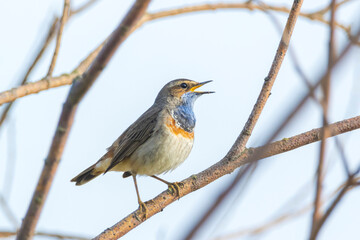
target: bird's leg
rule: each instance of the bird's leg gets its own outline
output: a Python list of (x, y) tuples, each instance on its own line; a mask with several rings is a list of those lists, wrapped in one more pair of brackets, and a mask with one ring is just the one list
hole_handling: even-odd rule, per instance
[[(147, 217), (147, 208), (145, 203), (141, 201), (138, 188), (137, 184), (136, 175), (134, 174), (132, 174), (133, 179), (135, 187), (138, 200), (139, 208), (139, 209), (144, 215), (144, 221)], [(135, 215), (138, 220), (140, 221), (136, 215)]]
[(180, 189), (179, 185), (181, 184), (180, 182), (176, 182), (172, 183), (158, 177), (154, 175), (150, 176), (168, 185), (169, 188), (171, 193), (173, 194), (174, 193), (177, 195), (175, 196), (180, 198)]

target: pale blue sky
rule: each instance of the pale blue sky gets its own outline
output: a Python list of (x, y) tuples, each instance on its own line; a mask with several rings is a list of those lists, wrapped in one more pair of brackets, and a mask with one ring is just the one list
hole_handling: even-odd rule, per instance
[[(37, 228), (44, 231), (71, 233), (92, 237), (109, 227), (137, 208), (135, 190), (131, 178), (123, 179), (120, 173), (108, 173), (81, 187), (76, 187), (69, 180), (98, 159), (119, 135), (151, 105), (162, 86), (170, 80), (184, 77), (198, 81), (215, 80), (204, 88), (217, 93), (201, 97), (195, 104), (196, 123), (194, 148), (188, 159), (176, 170), (163, 176), (167, 181), (179, 181), (205, 169), (221, 159), (232, 145), (246, 121), (274, 57), (280, 36), (273, 24), (263, 12), (243, 10), (220, 10), (178, 16), (147, 23), (130, 36), (117, 52), (109, 64), (81, 103), (55, 179)], [(10, 137), (15, 138), (15, 174), (8, 201), (19, 222), (25, 213), (47, 154), (63, 103), (69, 90), (68, 86), (25, 97), (17, 102), (6, 125), (0, 131), (0, 191), (5, 191), (4, 178)], [(299, 200), (300, 206), (313, 199), (312, 181), (318, 156), (319, 144), (312, 144), (300, 149), (264, 160), (246, 190), (220, 223), (216, 220), (207, 226), (206, 231), (199, 239), (212, 239), (227, 233), (261, 224), (275, 214), (302, 186), (306, 185), (304, 197)], [(0, 41), (0, 92), (11, 88), (21, 75), (48, 27), (49, 20), (55, 14), (61, 14), (63, 1), (1, 1), (0, 27), (2, 34)], [(133, 1), (102, 0), (86, 11), (74, 17), (66, 27), (54, 75), (71, 72), (73, 68), (113, 30)], [(180, 199), (128, 234), (124, 239), (180, 239), (210, 202), (212, 197), (221, 191), (234, 175), (228, 175), (200, 190)], [(305, 85), (295, 72), (291, 60), (287, 54), (268, 102), (248, 144), (252, 147), (260, 145), (277, 125), (280, 119), (306, 91)], [(305, 72), (313, 82), (319, 77), (326, 65), (327, 43), (327, 29), (323, 24), (299, 18), (291, 44)], [(359, 115), (359, 49), (356, 49), (344, 62), (333, 77), (330, 122)], [(348, 195), (326, 224), (319, 239), (357, 239), (360, 208), (360, 192), (357, 188)], [(306, 239), (309, 231), (310, 213), (262, 234), (258, 239), (274, 240), (283, 239)], [(291, 136), (321, 126), (321, 109), (311, 100), (279, 138)], [(329, 175), (325, 184), (325, 192), (329, 193), (345, 179), (340, 159), (331, 141), (327, 160), (330, 166)], [(353, 167), (360, 163), (359, 130), (340, 137), (345, 143), (346, 154)], [(149, 200), (165, 189), (165, 185), (151, 178), (143, 177), (138, 180), (142, 200)], [(154, 0), (149, 9), (154, 11), (199, 3), (214, 3), (218, 1)], [(339, 12), (339, 18), (347, 24), (360, 20), (356, 14), (360, 9), (359, 1), (354, 1)], [(29, 79), (36, 82), (46, 74), (54, 45), (53, 43)], [(303, 10), (315, 10), (326, 5), (328, 1), (304, 1)], [(0, 229), (12, 227), (0, 210)], [(265, 2), (290, 7), (292, 1), (274, 1)], [(342, 31), (338, 31), (338, 46), (342, 46), (345, 38)], [(283, 27), (286, 21), (286, 14), (275, 14)], [(75, 5), (85, 2), (73, 0)]]

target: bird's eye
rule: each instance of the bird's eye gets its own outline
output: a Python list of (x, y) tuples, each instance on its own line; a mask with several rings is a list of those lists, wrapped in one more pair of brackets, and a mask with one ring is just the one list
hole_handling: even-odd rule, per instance
[(185, 89), (186, 88), (189, 86), (185, 83), (181, 83), (180, 86)]

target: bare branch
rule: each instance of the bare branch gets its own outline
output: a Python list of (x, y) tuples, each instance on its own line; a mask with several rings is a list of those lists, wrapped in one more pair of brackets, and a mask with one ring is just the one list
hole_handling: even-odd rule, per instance
[[(26, 72), (25, 75), (19, 85), (24, 85), (27, 81), (30, 74), (37, 64), (43, 55), (43, 54), (48, 46), (55, 35), (58, 18), (55, 18), (52, 23), (47, 35), (47, 36), (38, 53), (34, 59), (30, 66)], [(5, 120), (13, 104), (13, 102), (7, 101), (11, 103), (9, 103), (2, 112), (0, 119), (0, 127), (1, 127)], [(1, 94), (0, 97), (1, 99)]]
[[(258, 98), (248, 119), (241, 133), (227, 154), (225, 158), (230, 159), (244, 151), (245, 147), (260, 116), (269, 96), (270, 96), (271, 90), (276, 78), (290, 43), (291, 36), (295, 26), (298, 15), (299, 15), (303, 0), (295, 0), (294, 2), (285, 27), (274, 59), (267, 77), (266, 77)], [(191, 230), (185, 239), (193, 239), (195, 235), (207, 220), (218, 207), (225, 197), (227, 195), (231, 192), (245, 173), (239, 172), (230, 185), (219, 195), (217, 199), (208, 210), (200, 219)], [(250, 170), (253, 166), (249, 165), (243, 170), (246, 172)]]
[[(57, 239), (77, 240), (89, 240), (89, 238), (87, 238), (79, 236), (64, 234), (55, 233), (43, 232), (36, 232), (34, 235), (34, 236), (49, 237)], [(17, 232), (13, 231), (0, 230), (0, 238), (8, 238), (17, 234)]]
[[(217, 163), (199, 174), (192, 176), (197, 178), (191, 182), (191, 177), (183, 181), (184, 185), (184, 190), (179, 193), (182, 196), (186, 195), (191, 192), (203, 187), (222, 176), (230, 173), (236, 169), (236, 167), (232, 167), (234, 162), (239, 163), (239, 166), (263, 158), (264, 152), (270, 152), (271, 144), (264, 146), (260, 151), (256, 151), (255, 154), (250, 154), (248, 159), (242, 158), (248, 151), (244, 151), (237, 156), (235, 156), (230, 159), (226, 157), (221, 160)], [(118, 237), (122, 236), (132, 229), (142, 223), (136, 218), (137, 210), (131, 214), (119, 222), (96, 237), (95, 239), (112, 239), (111, 236)], [(266, 142), (272, 142), (286, 124), (294, 117), (296, 112), (301, 108), (315, 89), (323, 80), (328, 73), (328, 69), (325, 74), (319, 79), (312, 89), (309, 90), (307, 95), (303, 97), (292, 111), (284, 118), (279, 127)], [(174, 199), (169, 197), (169, 193), (164, 192), (149, 202), (147, 202), (148, 214), (149, 217), (159, 212), (166, 206), (172, 203)], [(344, 57), (348, 52), (354, 43), (350, 40), (333, 62), (333, 67), (335, 67)], [(358, 39), (360, 35), (360, 28), (356, 34), (356, 39)], [(186, 185), (187, 182), (190, 185)], [(201, 176), (201, 181), (197, 179), (200, 179)]]
[[(132, 31), (133, 31), (141, 26), (146, 22), (162, 18), (167, 17), (194, 12), (204, 11), (208, 11), (220, 9), (236, 9), (259, 10), (263, 11), (265, 7), (269, 10), (274, 11), (288, 13), (291, 11), (285, 7), (277, 7), (263, 4), (259, 5), (252, 3), (226, 3), (228, 4), (220, 3), (217, 4), (208, 4), (188, 7), (153, 13), (149, 13), (143, 16), (144, 17), (140, 20)], [(48, 88), (35, 87), (35, 89), (40, 89), (34, 92), (33, 93), (32, 89), (26, 90), (22, 90), (25, 94), (16, 95), (11, 93), (11, 91), (16, 92), (17, 88), (0, 93), (0, 106), (5, 103), (10, 102), (22, 97), (45, 90), (50, 89)], [(319, 16), (314, 13), (300, 13), (299, 16), (313, 20), (321, 22), (328, 25), (329, 23), (328, 21)], [(335, 25), (347, 32), (348, 37), (352, 40), (354, 44), (359, 44), (356, 36), (351, 35), (350, 27), (345, 26), (340, 24)], [(66, 82), (61, 85), (57, 85), (53, 87), (56, 87), (71, 84), (71, 83)], [(33, 84), (39, 83), (39, 85), (42, 85), (41, 80)], [(49, 78), (49, 82), (51, 82), (53, 78)]]
[(70, 5), (70, 0), (64, 0), (64, 4), (62, 16), (60, 22), (59, 31), (58, 29), (56, 44), (52, 59), (50, 65), (47, 75), (47, 77), (51, 77), (55, 66), (58, 54), (60, 47), (61, 40), (64, 27), (65, 24), (68, 18)]
[(340, 157), (344, 167), (344, 169), (348, 177), (350, 177), (351, 176), (350, 169), (347, 158), (346, 157), (344, 149), (338, 137), (335, 137), (335, 143), (340, 154)]
[(92, 5), (98, 1), (99, 0), (89, 0), (89, 1), (85, 3), (81, 6), (74, 10), (70, 10), (70, 12), (69, 16), (71, 16), (83, 11), (88, 8), (92, 6)]
[(94, 60), (102, 48), (104, 44), (103, 42), (101, 45), (97, 47), (94, 51), (89, 54), (87, 58), (82, 61), (70, 74), (64, 74), (57, 77), (52, 78), (48, 79), (45, 78), (36, 82), (27, 84), (2, 93), (0, 95), (0, 106), (2, 102), (13, 101), (21, 97), (40, 92), (41, 91), (61, 86), (68, 85), (72, 84), (75, 79), (83, 74), (88, 68)]
[[(202, 188), (226, 174), (232, 173), (235, 169), (248, 163), (252, 162), (292, 150), (320, 140), (321, 138), (320, 134), (321, 128), (317, 128), (310, 131), (263, 146), (244, 150), (241, 155), (239, 155), (231, 159), (225, 158), (203, 171), (197, 174), (195, 174), (184, 180), (180, 183), (179, 195), (184, 196), (201, 188)], [(100, 240), (117, 239), (124, 235), (141, 224), (144, 220), (139, 219), (135, 217), (141, 213), (137, 210), (136, 210), (130, 214), (113, 226), (107, 229), (96, 237), (93, 239)], [(172, 195), (170, 191), (166, 190), (154, 198), (146, 202), (147, 210), (147, 219), (160, 212), (166, 207), (178, 199), (178, 197)], [(331, 136), (333, 136), (354, 130), (360, 128), (360, 116), (345, 120), (329, 125)]]
[(284, 222), (295, 218), (298, 217), (312, 209), (313, 205), (314, 204), (310, 204), (295, 211), (292, 211), (281, 215), (261, 225), (261, 226), (248, 229), (245, 229), (240, 231), (216, 238), (216, 240), (220, 240), (237, 239), (240, 237), (248, 235), (254, 236), (262, 233)]
[[(295, 218), (300, 216), (304, 214), (313, 208), (314, 205), (312, 201), (311, 203), (304, 206), (294, 211), (294, 210), (285, 213), (270, 220), (265, 223), (260, 225), (260, 226), (242, 230), (229, 234), (222, 236), (216, 238), (216, 240), (222, 240), (237, 239), (244, 236), (249, 235), (254, 236), (262, 233), (284, 222)], [(348, 181), (347, 179), (346, 182), (342, 184), (334, 190), (331, 194), (326, 197), (326, 199), (331, 199), (345, 187)], [(353, 181), (359, 180), (360, 178), (358, 177)], [(321, 203), (322, 206), (325, 202), (325, 201)]]
[(358, 185), (357, 183), (358, 179), (356, 177), (357, 172), (356, 172), (348, 178), (346, 183), (333, 201), (329, 207), (326, 211), (325, 214), (320, 217), (316, 223), (315, 227), (314, 228), (311, 233), (311, 238), (312, 236), (314, 240), (325, 222), (329, 217), (333, 211), (338, 205), (348, 191), (353, 187)]
[[(295, 70), (304, 82), (306, 86), (310, 89), (312, 86), (311, 82), (310, 81), (303, 70), (294, 51), (293, 52), (293, 48), (290, 44), (288, 50), (290, 59), (291, 59)], [(267, 10), (266, 5), (262, 9), (264, 13), (266, 13), (269, 17), (269, 18), (274, 24), (280, 35), (281, 33), (282, 35), (282, 27), (280, 23), (277, 19), (275, 15), (271, 11)], [(311, 97), (317, 102), (319, 102), (317, 98), (313, 95)], [(263, 2), (259, 2), (259, 6), (263, 6)]]
[[(264, 10), (286, 13), (287, 15), (292, 10), (286, 7), (282, 7), (274, 6), (263, 3), (258, 4), (249, 1), (244, 3), (221, 3), (207, 4), (191, 6), (169, 10), (152, 13), (146, 14), (143, 19), (139, 22), (137, 27), (148, 21), (159, 19), (161, 18), (174, 16), (182, 14), (197, 12), (216, 10), (223, 9), (223, 10), (240, 9), (244, 9), (252, 11), (257, 10), (263, 11)], [(325, 9), (323, 9), (316, 12), (308, 13), (299, 13), (299, 16), (306, 18), (313, 21), (317, 21), (328, 25), (331, 23), (324, 18), (324, 14), (320, 13)], [(348, 36), (352, 36), (349, 26), (345, 26), (339, 23), (336, 23), (336, 26), (345, 31)]]
[[(288, 51), (289, 51), (289, 55), (293, 63), (294, 67), (294, 68), (300, 77), (304, 82), (306, 86), (310, 89), (314, 88), (313, 87), (301, 66), (292, 47), (290, 44)], [(350, 172), (348, 164), (348, 161), (345, 155), (344, 149), (340, 141), (339, 142), (339, 138), (335, 137), (335, 140), (336, 146), (340, 154), (343, 165), (346, 172), (347, 176), (350, 176)], [(274, 24), (279, 32), (281, 33), (281, 28), (280, 24), (272, 13), (268, 11), (264, 7), (264, 12), (267, 13), (270, 19)], [(324, 103), (324, 101), (320, 101), (311, 91), (311, 93), (310, 97), (315, 101), (323, 108), (325, 108)], [(338, 7), (346, 2), (350, 2), (347, 0), (345, 0), (335, 5)], [(330, 6), (323, 9), (324, 13), (324, 14), (330, 10)], [(328, 124), (328, 120), (325, 115), (324, 120), (326, 124)], [(259, 2), (260, 6), (261, 2)]]
[(36, 225), (40, 216), (41, 211), (45, 202), (64, 149), (78, 105), (82, 98), (105, 67), (121, 43), (127, 38), (132, 28), (145, 12), (150, 0), (137, 0), (122, 21), (114, 31), (92, 64), (82, 77), (75, 81), (64, 104), (57, 128), (39, 180), (27, 212), (17, 236), (17, 240), (24, 240), (31, 239), (34, 234)]
[(333, 5), (331, 1), (330, 4), (324, 8), (313, 13), (311, 13), (317, 15), (321, 15), (323, 16), (327, 13), (333, 9), (335, 10), (341, 6), (342, 5), (346, 3), (348, 3), (352, 1), (350, 0), (344, 0), (340, 2), (335, 4), (334, 7), (332, 7)]
[[(45, 40), (42, 44), (42, 46), (31, 64), (26, 73), (20, 84), (17, 85), (21, 86), (24, 85), (27, 81), (30, 74), (41, 58), (52, 40), (55, 36), (55, 32), (56, 33), (59, 26), (59, 20), (56, 16), (53, 21), (49, 30), (48, 31), (47, 36)], [(6, 102), (10, 102), (5, 108), (2, 112), (0, 119), (0, 127), (1, 127), (7, 116), (13, 104), (14, 99)], [(90, 1), (86, 3), (78, 9), (71, 11), (67, 19), (65, 20), (69, 20), (71, 16), (72, 16), (86, 9), (92, 5), (96, 0), (88, 0)], [(49, 81), (53, 80), (53, 78), (49, 77), (46, 79)], [(27, 91), (27, 93), (32, 94), (38, 92), (31, 92)], [(46, 89), (38, 90), (40, 91), (48, 89), (49, 88), (44, 88)], [(64, 20), (64, 24), (68, 23)], [(40, 86), (41, 84), (41, 80), (39, 82), (38, 80)], [(1, 99), (2, 95), (0, 93), (0, 99)], [(0, 106), (2, 105), (1, 101), (0, 102)], [(5, 96), (7, 91), (5, 92)], [(61, 86), (63, 85), (58, 85)]]
[(267, 100), (270, 95), (271, 90), (281, 66), (283, 60), (287, 51), (290, 41), (291, 36), (295, 26), (296, 21), (301, 9), (302, 0), (298, 1), (294, 1), (292, 9), (290, 13), (281, 39), (274, 59), (270, 69), (267, 77), (266, 77), (260, 93), (256, 103), (241, 133), (228, 153), (226, 157), (231, 157), (242, 152), (245, 148), (245, 146), (260, 115), (265, 105)]
[(324, 173), (323, 168), (325, 159), (326, 143), (327, 136), (329, 135), (328, 123), (327, 123), (329, 103), (330, 93), (330, 86), (331, 74), (333, 66), (333, 62), (335, 57), (335, 38), (334, 34), (335, 28), (335, 13), (336, 1), (332, 0), (330, 6), (331, 4), (330, 24), (329, 26), (330, 30), (329, 39), (328, 62), (328, 73), (321, 83), (322, 88), (324, 96), (323, 99), (323, 127), (322, 138), (320, 146), (320, 152), (317, 170), (317, 175), (315, 196), (314, 203), (314, 208), (312, 220), (312, 225), (310, 235), (310, 240), (315, 240), (317, 235), (317, 231), (315, 232), (316, 227), (321, 216), (320, 207), (322, 200), (322, 192), (324, 177)]

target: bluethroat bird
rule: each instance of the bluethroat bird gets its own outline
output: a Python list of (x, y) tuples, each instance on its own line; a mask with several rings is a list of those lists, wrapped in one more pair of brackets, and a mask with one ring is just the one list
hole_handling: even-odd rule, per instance
[(192, 148), (194, 139), (194, 129), (196, 120), (193, 110), (193, 106), (196, 99), (203, 94), (208, 94), (214, 92), (204, 91), (194, 91), (206, 83), (212, 82), (208, 81), (199, 83), (188, 79), (178, 79), (169, 82), (164, 86), (158, 94), (153, 105), (132, 124), (123, 133), (107, 150), (107, 152), (94, 164), (82, 172), (71, 180), (78, 185), (84, 184), (98, 176), (109, 171), (118, 171), (123, 172), (123, 178), (132, 176), (133, 178), (140, 210), (144, 212), (146, 217), (146, 205), (141, 201), (137, 185), (136, 175), (145, 175), (150, 176), (167, 184), (171, 190), (179, 195), (179, 187), (177, 183), (171, 183), (155, 176), (176, 169), (188, 156)]

